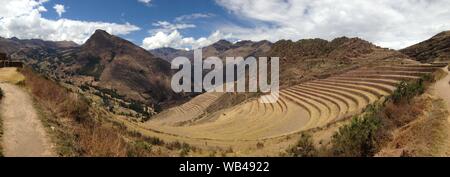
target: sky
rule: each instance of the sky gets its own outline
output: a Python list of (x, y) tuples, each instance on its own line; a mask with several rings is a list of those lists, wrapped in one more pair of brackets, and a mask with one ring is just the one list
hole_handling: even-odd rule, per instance
[(39, 39), (55, 41), (73, 41), (82, 45), (96, 29), (101, 29), (130, 41), (146, 49), (153, 49), (163, 47), (170, 47), (189, 50), (209, 45), (221, 39), (226, 39), (231, 41), (246, 40), (268, 40), (274, 42), (281, 39), (295, 40), (310, 38), (320, 38), (330, 40), (342, 36), (362, 38), (383, 47), (400, 49), (427, 39), (442, 31), (450, 30), (450, 0), (293, 0), (140, 0), (0, 0), (0, 36), (6, 38), (17, 37), (21, 39)]

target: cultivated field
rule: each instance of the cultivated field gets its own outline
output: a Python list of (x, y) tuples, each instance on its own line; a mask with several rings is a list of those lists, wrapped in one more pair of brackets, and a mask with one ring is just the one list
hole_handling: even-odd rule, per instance
[(390, 95), (401, 81), (418, 79), (426, 74), (430, 74), (446, 65), (440, 64), (410, 64), (406, 65), (382, 66), (370, 68), (361, 68), (336, 76), (324, 79), (311, 81), (282, 90), (280, 99), (275, 104), (261, 104), (256, 99), (248, 101), (234, 107), (208, 115), (204, 114), (206, 108), (220, 97), (220, 93), (205, 93), (185, 104), (171, 109), (161, 114), (159, 118), (153, 119), (141, 125), (147, 129), (173, 136), (178, 136), (190, 139), (206, 140), (230, 142), (238, 142), (261, 141), (286, 137), (300, 132), (328, 126), (362, 112), (368, 105)]

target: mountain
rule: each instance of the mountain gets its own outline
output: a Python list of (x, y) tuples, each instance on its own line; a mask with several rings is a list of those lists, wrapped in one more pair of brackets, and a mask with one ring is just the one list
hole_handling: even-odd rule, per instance
[(150, 104), (156, 104), (171, 99), (174, 94), (170, 88), (170, 80), (172, 73), (169, 63), (161, 59), (154, 56), (144, 49), (130, 42), (115, 36), (109, 34), (102, 30), (97, 30), (80, 48), (76, 55), (76, 66), (71, 68), (73, 72), (79, 75), (90, 76), (95, 79), (94, 84), (100, 87), (112, 89), (116, 91), (119, 95), (123, 95), (130, 99), (141, 101)]
[[(221, 40), (211, 45), (202, 48), (203, 54), (203, 59), (212, 56), (216, 56), (224, 60), (227, 57), (243, 57), (245, 58), (251, 56), (261, 56), (266, 53), (271, 49), (272, 44), (268, 41), (261, 41), (257, 42), (247, 41), (241, 41), (234, 44), (225, 40)], [(151, 53), (158, 57), (170, 62), (175, 58), (181, 56), (186, 57), (192, 60), (194, 55), (192, 49), (191, 51), (181, 50), (170, 48), (160, 48), (158, 49), (150, 50)]]
[(9, 39), (0, 37), (0, 52), (3, 53), (11, 54), (17, 52), (21, 50), (40, 49), (51, 49), (56, 50), (54, 49), (69, 48), (76, 47), (79, 45), (75, 43), (70, 41), (46, 41), (38, 39), (28, 39), (22, 40), (14, 37)]
[(150, 50), (150, 53), (157, 57), (165, 60), (169, 62), (171, 62), (174, 58), (182, 56), (181, 57), (193, 58), (193, 51), (181, 50), (168, 47), (163, 47), (165, 48), (161, 48)]
[(337, 74), (363, 66), (384, 64), (388, 63), (411, 62), (408, 56), (393, 50), (381, 48), (359, 38), (353, 38), (341, 37), (330, 41), (319, 39), (303, 39), (296, 42), (289, 40), (282, 40), (275, 43), (267, 54), (269, 57), (280, 57), (280, 79), (282, 87), (290, 86), (310, 80), (328, 77)]
[(3, 38), (0, 39), (0, 52), (6, 52), (14, 59), (23, 61), (28, 66), (54, 80), (63, 83), (67, 83), (82, 88), (90, 87), (93, 93), (102, 96), (106, 94), (114, 100), (121, 100), (122, 106), (137, 103), (151, 107), (159, 106), (165, 102), (173, 100), (177, 96), (170, 87), (172, 71), (168, 62), (154, 56), (144, 49), (116, 36), (111, 35), (102, 30), (97, 30), (83, 45), (79, 46), (71, 42), (54, 42), (39, 40), (20, 40), (16, 38), (7, 39)]
[(405, 54), (422, 62), (431, 62), (447, 60), (448, 61), (450, 57), (450, 31), (445, 31), (438, 34), (430, 39), (427, 40), (412, 46), (406, 48), (399, 51)]
[[(10, 51), (10, 55), (17, 59), (21, 59), (30, 66), (52, 78), (59, 81), (72, 84), (81, 88), (91, 87), (91, 92), (95, 94), (99, 91), (106, 93), (114, 99), (124, 100), (128, 103), (135, 101), (150, 106), (160, 105), (167, 106), (178, 103), (190, 94), (182, 95), (173, 93), (170, 84), (171, 77), (174, 71), (170, 69), (169, 61), (178, 56), (185, 56), (192, 59), (193, 51), (187, 51), (168, 48), (164, 48), (148, 51), (125, 40), (98, 29), (84, 44), (80, 46), (59, 42), (50, 42), (35, 40), (1, 39), (0, 44), (6, 45), (5, 49)], [(340, 37), (331, 41), (320, 39), (305, 39), (295, 42), (288, 40), (283, 40), (273, 43), (266, 41), (255, 42), (251, 41), (241, 41), (234, 43), (225, 40), (221, 40), (202, 49), (204, 58), (211, 56), (217, 56), (223, 59), (227, 57), (234, 57), (263, 56), (280, 58), (280, 72), (281, 86), (285, 87), (311, 80), (326, 77), (360, 67), (365, 66), (406, 62), (412, 62), (409, 57), (397, 51), (381, 48), (359, 38)]]
[[(300, 83), (308, 80), (326, 77), (335, 74), (366, 65), (370, 65), (405, 62), (412, 62), (408, 56), (397, 51), (379, 47), (367, 41), (357, 38), (340, 37), (330, 41), (319, 39), (304, 39), (294, 42), (290, 40), (281, 40), (275, 43), (271, 43), (267, 41), (251, 42), (253, 41), (242, 41), (234, 43), (225, 40), (221, 40), (209, 46), (203, 47), (203, 59), (212, 56), (217, 56), (222, 59), (229, 57), (236, 57), (240, 56), (245, 58), (249, 56), (260, 57), (258, 56), (276, 57), (280, 57), (280, 75), (282, 87)], [(178, 56), (193, 57), (193, 51), (186, 51), (169, 48), (161, 48), (150, 51), (154, 54), (169, 61)]]
[(203, 57), (206, 58), (210, 56), (217, 56), (222, 59), (224, 59), (227, 57), (242, 57), (246, 58), (247, 57), (252, 56), (256, 57), (261, 56), (270, 51), (272, 45), (273, 44), (268, 41), (261, 41), (257, 42), (249, 41), (241, 41), (234, 44), (231, 43), (225, 40), (222, 40), (217, 42), (212, 45), (203, 48)]

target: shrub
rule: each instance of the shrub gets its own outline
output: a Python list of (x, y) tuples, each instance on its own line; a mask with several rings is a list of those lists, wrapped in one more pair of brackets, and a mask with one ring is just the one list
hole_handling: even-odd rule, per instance
[(1, 100), (4, 96), (4, 93), (2, 89), (0, 87), (0, 98)]
[(436, 80), (436, 78), (432, 75), (434, 74), (423, 74), (422, 76), (421, 74), (421, 78), (423, 81), (430, 82), (435, 82)]
[(257, 149), (260, 149), (264, 148), (264, 143), (262, 142), (258, 142), (256, 145)]
[(140, 102), (132, 100), (128, 107), (129, 109), (133, 110), (138, 113), (140, 113), (147, 116), (150, 114), (146, 111), (146, 107), (145, 104), (143, 104)]
[(22, 80), (18, 82), (17, 81), (16, 85), (21, 86), (25, 86), (25, 80)]
[(165, 144), (165, 142), (159, 138), (155, 137), (147, 136), (142, 135), (141, 133), (136, 131), (131, 131), (133, 132), (128, 132), (129, 135), (134, 137), (137, 138), (141, 139), (146, 142), (152, 145), (156, 145), (160, 146)]
[(80, 86), (80, 89), (84, 91), (89, 91), (90, 89), (90, 87), (86, 84), (84, 84)]
[(367, 109), (365, 113), (362, 117), (354, 117), (351, 123), (340, 128), (338, 132), (332, 137), (332, 148), (334, 155), (338, 156), (355, 157), (366, 157), (373, 156), (377, 151), (377, 146), (376, 137), (377, 131), (381, 125), (381, 120), (379, 116), (379, 107), (374, 105), (370, 105)]
[(395, 104), (405, 101), (409, 103), (411, 99), (418, 95), (420, 95), (424, 93), (426, 89), (426, 82), (432, 82), (434, 81), (434, 77), (430, 74), (426, 74), (421, 76), (421, 78), (415, 81), (408, 82), (404, 81), (403, 81), (397, 85), (397, 89), (394, 92), (390, 98)]
[(195, 150), (195, 148), (186, 143), (181, 143), (178, 141), (177, 141), (170, 143), (166, 143), (166, 148), (168, 148), (170, 150), (181, 150), (188, 151), (188, 152), (192, 150)]
[(313, 157), (318, 155), (317, 151), (313, 143), (311, 135), (307, 134), (301, 134), (300, 140), (299, 140), (295, 146), (288, 150), (288, 155), (294, 157)]
[(128, 148), (127, 156), (130, 157), (138, 157), (149, 156), (152, 151), (152, 145), (148, 144), (147, 142), (138, 140), (138, 141), (131, 143)]
[(158, 145), (160, 146), (165, 144), (164, 141), (156, 137), (145, 137), (145, 139), (144, 137), (145, 141), (153, 145)]
[(179, 141), (174, 141), (176, 142), (167, 143), (166, 146), (168, 149), (173, 150), (177, 149), (181, 149), (182, 145)]
[(185, 157), (189, 155), (190, 149), (188, 148), (182, 148), (180, 153), (180, 157)]
[(124, 95), (120, 95), (116, 89), (112, 89), (104, 88), (97, 86), (90, 85), (92, 86), (90, 87), (92, 87), (100, 92), (99, 94), (98, 92), (98, 96), (102, 96), (102, 94), (106, 94), (110, 95), (113, 98), (121, 99), (125, 99), (125, 96)]

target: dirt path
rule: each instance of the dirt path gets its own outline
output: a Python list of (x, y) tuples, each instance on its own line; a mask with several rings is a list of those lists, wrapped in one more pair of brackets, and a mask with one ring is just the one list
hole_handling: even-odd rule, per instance
[(20, 157), (30, 157), (53, 156), (52, 147), (36, 111), (33, 106), (32, 101), (28, 94), (19, 87), (8, 83), (0, 83), (0, 86), (4, 93), (4, 97), (1, 102), (0, 111), (1, 117), (3, 121), (4, 134), (2, 140), (3, 147), (5, 156)]
[[(450, 79), (450, 74), (448, 70), (446, 68), (445, 71), (449, 74), (443, 79), (442, 79), (436, 83), (434, 88), (436, 95), (443, 99), (447, 105), (447, 108), (450, 112), (450, 83), (449, 85)], [(448, 131), (448, 139), (445, 144), (444, 152), (442, 152), (442, 156), (450, 156), (450, 128)], [(447, 119), (448, 125), (447, 127), (450, 127), (450, 115)]]

